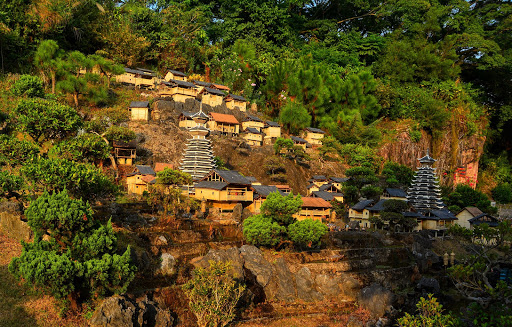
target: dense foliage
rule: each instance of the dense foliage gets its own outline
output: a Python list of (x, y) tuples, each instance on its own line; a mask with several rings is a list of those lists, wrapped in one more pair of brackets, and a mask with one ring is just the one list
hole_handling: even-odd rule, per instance
[(65, 140), (55, 145), (49, 152), (49, 157), (56, 157), (73, 161), (84, 162), (89, 162), (93, 163), (105, 160), (105, 159), (109, 158), (111, 149), (109, 145), (97, 134), (88, 133), (77, 136), (77, 137)]
[(318, 246), (322, 237), (326, 234), (328, 230), (326, 225), (322, 221), (309, 219), (304, 219), (306, 220), (298, 221), (288, 226), (288, 234), (291, 241), (298, 246), (304, 248), (313, 248)]
[(129, 248), (121, 254), (116, 254), (117, 250), (116, 245), (117, 239), (113, 231), (110, 221), (104, 226), (93, 218), (92, 211), (88, 203), (81, 200), (72, 200), (65, 191), (50, 194), (46, 192), (31, 203), (25, 213), (29, 225), (35, 234), (33, 243), (23, 243), (23, 253), (18, 257), (13, 258), (9, 266), (11, 273), (27, 282), (46, 290), (58, 298), (66, 298), (72, 302), (94, 296), (126, 292), (128, 286), (134, 277), (136, 268), (131, 264), (131, 257)]

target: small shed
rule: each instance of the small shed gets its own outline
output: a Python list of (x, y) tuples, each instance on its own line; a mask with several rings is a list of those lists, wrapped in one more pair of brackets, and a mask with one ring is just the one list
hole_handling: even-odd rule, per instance
[(184, 111), (179, 115), (178, 119), (179, 121), (179, 127), (182, 128), (189, 129), (194, 127), (198, 124), (193, 120), (193, 114), (192, 112)]
[(114, 156), (118, 164), (127, 165), (132, 165), (134, 160), (136, 159), (136, 142), (137, 141), (133, 140), (129, 142), (119, 141), (113, 141)]
[(145, 165), (136, 165), (135, 172), (127, 176), (127, 181), (126, 179), (127, 184), (128, 194), (132, 194), (143, 195), (144, 191), (148, 191), (149, 185), (154, 184), (156, 181), (155, 177), (156, 175), (155, 171), (149, 166)]
[(158, 94), (162, 97), (172, 97), (173, 100), (177, 102), (184, 102), (188, 99), (195, 99), (198, 93), (198, 90), (194, 84), (188, 82), (177, 80), (172, 80), (168, 81), (163, 81), (159, 86)]
[(470, 220), (474, 218), (483, 214), (481, 210), (476, 207), (473, 207), (469, 206), (471, 207), (466, 207), (458, 213), (457, 213), (456, 217), (458, 218), (457, 224), (461, 226), (469, 229), (471, 226)]
[(165, 81), (175, 80), (184, 81), (186, 82), (187, 81), (187, 77), (188, 75), (182, 72), (174, 70), (168, 70), (164, 78)]
[(212, 83), (201, 81), (195, 80), (191, 81), (195, 84), (199, 91), (199, 93), (206, 87), (212, 88), (211, 87)]
[(236, 108), (244, 112), (247, 110), (247, 101), (243, 96), (231, 94), (229, 94), (225, 97), (225, 101), (227, 108), (231, 109), (235, 109)]
[(281, 126), (276, 122), (270, 121), (266, 121), (264, 126), (263, 129), (263, 133), (265, 134), (264, 141), (265, 144), (270, 144), (274, 143), (277, 139), (277, 138), (281, 137)]
[(254, 146), (261, 146), (263, 143), (263, 133), (258, 130), (258, 129), (250, 127), (249, 127), (245, 129), (245, 130), (242, 137), (246, 140), (247, 144)]
[(219, 133), (223, 135), (238, 136), (240, 128), (240, 124), (235, 116), (227, 114), (223, 114), (211, 112), (209, 115), (210, 119), (207, 124), (207, 127), (213, 132)]
[(124, 73), (116, 76), (116, 82), (126, 85), (134, 86), (135, 88), (139, 88), (154, 89), (158, 79), (156, 73), (156, 72), (150, 70), (144, 69), (140, 69), (124, 68)]
[(322, 130), (317, 128), (307, 127), (305, 130), (305, 140), (310, 144), (313, 146), (321, 146), (322, 144), (322, 140), (325, 134), (326, 133)]
[(204, 87), (200, 92), (201, 96), (201, 100), (203, 104), (206, 104), (212, 106), (210, 107), (214, 107), (222, 105), (225, 95), (226, 94), (217, 89), (212, 88), (208, 87)]
[(133, 121), (149, 121), (150, 117), (150, 106), (148, 101), (132, 101), (130, 104), (129, 110), (131, 114), (130, 119)]
[(316, 197), (302, 197), (303, 205), (302, 203), (301, 210), (293, 216), (299, 221), (307, 219), (317, 220), (321, 221), (328, 220), (335, 218), (332, 214), (331, 209), (332, 209), (332, 205), (324, 199)]
[(294, 145), (297, 145), (301, 147), (305, 150), (307, 146), (308, 142), (306, 140), (296, 136), (291, 135), (290, 138), (293, 141)]

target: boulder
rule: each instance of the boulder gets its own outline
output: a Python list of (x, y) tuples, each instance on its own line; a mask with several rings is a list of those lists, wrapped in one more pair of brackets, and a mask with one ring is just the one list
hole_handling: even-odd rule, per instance
[(394, 294), (389, 290), (383, 287), (382, 285), (375, 283), (371, 285), (362, 289), (358, 296), (358, 300), (359, 304), (370, 312), (372, 318), (377, 319), (384, 316), (392, 307), (394, 299)]
[(133, 320), (136, 310), (135, 305), (125, 298), (119, 295), (115, 295), (104, 300), (100, 306), (95, 311), (90, 321), (90, 327), (130, 327), (134, 326)]
[(440, 292), (440, 285), (436, 278), (432, 278), (422, 277), (416, 286), (416, 289), (421, 291), (422, 293), (426, 293), (439, 294)]
[(265, 288), (264, 286), (265, 293), (268, 299), (274, 299), (282, 301), (292, 302), (296, 300), (296, 288), (295, 281), (291, 273), (285, 260), (282, 257), (277, 259), (274, 265), (275, 272), (271, 281)]
[(302, 267), (295, 275), (296, 286), (297, 292), (297, 297), (305, 301), (319, 301), (323, 299), (323, 295), (317, 291), (316, 291), (312, 275), (310, 271), (307, 267)]
[(158, 271), (160, 273), (163, 275), (171, 275), (175, 273), (175, 269), (176, 261), (174, 257), (171, 254), (167, 253), (163, 253), (161, 256), (161, 262)]
[(243, 207), (241, 203), (237, 203), (233, 209), (232, 215), (232, 219), (235, 221), (239, 223), (242, 222), (242, 215)]
[(272, 266), (263, 256), (261, 250), (251, 245), (243, 245), (240, 249), (240, 253), (244, 261), (244, 266), (255, 278), (258, 284), (263, 287), (267, 286), (269, 282), (273, 272)]
[(157, 237), (154, 242), (154, 245), (159, 246), (166, 246), (168, 245), (168, 241), (166, 237), (163, 235), (161, 235)]
[(338, 282), (335, 278), (336, 277), (330, 277), (326, 275), (322, 274), (320, 274), (316, 276), (315, 281), (317, 286), (317, 290), (322, 294), (329, 297), (334, 297), (338, 295), (340, 291), (339, 289)]
[(357, 296), (359, 293), (361, 289), (361, 283), (356, 279), (351, 276), (342, 276), (339, 283), (340, 289), (341, 294), (350, 299), (351, 300), (356, 300)]
[(0, 204), (0, 230), (10, 237), (14, 238), (18, 240), (29, 241), (33, 238), (33, 234), (31, 229), (26, 222), (22, 220), (22, 212), (20, 203), (13, 201), (2, 201)]
[(253, 215), (253, 214), (248, 207), (247, 207), (243, 209), (242, 214), (242, 222), (249, 217)]
[(203, 257), (199, 260), (191, 262), (195, 267), (200, 267), (205, 268), (209, 267), (209, 261), (222, 262), (230, 262), (232, 267), (230, 274), (235, 278), (239, 279), (243, 279), (245, 275), (243, 267), (244, 266), (243, 259), (240, 255), (239, 249), (235, 247), (224, 250), (216, 250), (210, 249), (208, 253)]

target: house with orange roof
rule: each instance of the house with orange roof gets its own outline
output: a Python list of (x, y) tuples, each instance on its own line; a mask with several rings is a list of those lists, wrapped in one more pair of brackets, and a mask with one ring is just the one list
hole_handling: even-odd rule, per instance
[(231, 89), (227, 86), (215, 83), (211, 83), (211, 88), (212, 88), (223, 91), (229, 92), (230, 90)]
[(332, 220), (335, 218), (335, 214), (330, 203), (323, 199), (318, 197), (302, 197), (303, 203), (299, 212), (293, 215), (293, 217), (300, 221), (302, 220), (309, 219), (324, 221)]
[(214, 133), (218, 133), (222, 135), (238, 136), (240, 132), (240, 124), (235, 116), (231, 115), (211, 112), (209, 115), (210, 119), (207, 124), (207, 128)]

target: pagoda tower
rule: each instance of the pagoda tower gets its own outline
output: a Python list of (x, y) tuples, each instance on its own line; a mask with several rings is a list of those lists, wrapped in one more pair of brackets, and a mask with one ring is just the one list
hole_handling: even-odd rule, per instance
[(209, 118), (202, 110), (202, 104), (201, 102), (200, 111), (190, 117), (198, 124), (188, 130), (192, 134), (192, 138), (187, 141), (183, 159), (182, 159), (179, 167), (181, 171), (188, 173), (192, 176), (193, 181), (197, 181), (209, 173), (215, 166), (212, 148), (210, 140), (206, 138), (210, 131), (205, 125)]
[(435, 174), (436, 169), (431, 166), (438, 160), (433, 159), (429, 154), (428, 149), (426, 156), (418, 159), (421, 165), (416, 172), (412, 182), (412, 184), (407, 193), (407, 199), (414, 209), (415, 208), (420, 214), (430, 210), (439, 210), (445, 208), (445, 204), (441, 201), (441, 191), (439, 187), (439, 183)]

